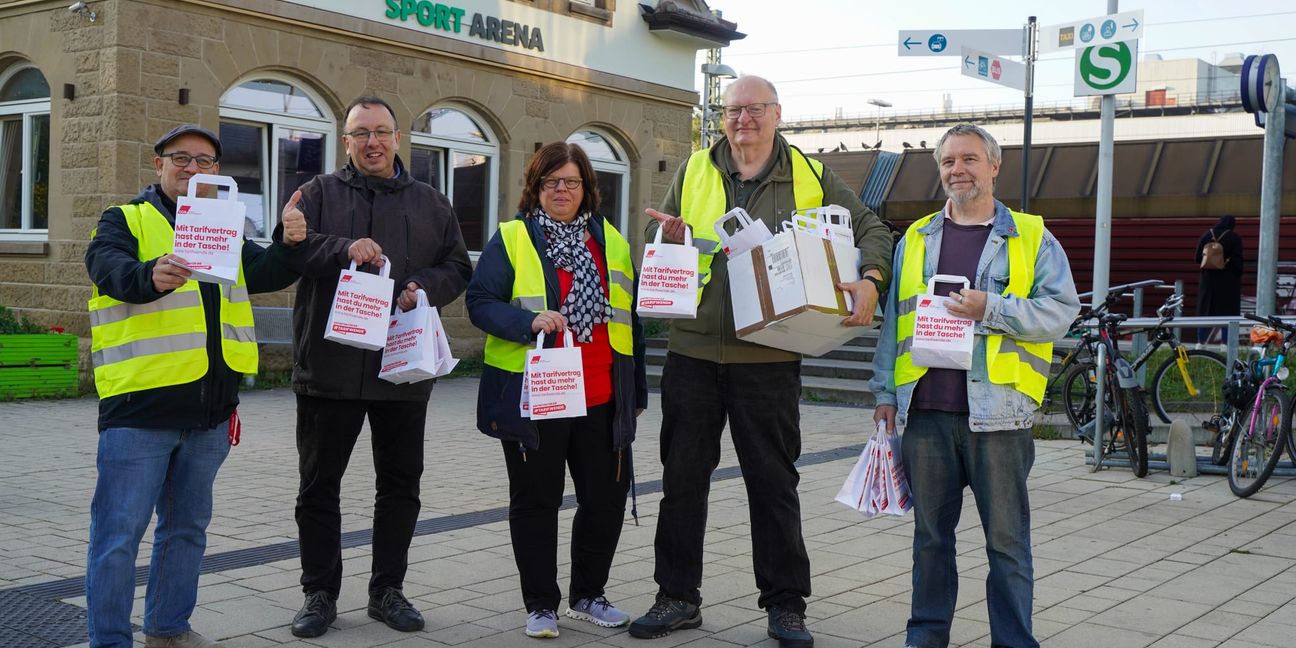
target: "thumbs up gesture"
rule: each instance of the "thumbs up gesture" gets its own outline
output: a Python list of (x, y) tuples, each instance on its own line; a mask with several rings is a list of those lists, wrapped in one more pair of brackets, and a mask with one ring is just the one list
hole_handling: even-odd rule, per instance
[(289, 246), (294, 246), (305, 240), (307, 232), (307, 227), (304, 214), (297, 206), (303, 194), (298, 189), (292, 196), (285, 206), (281, 215), (281, 222), (283, 226), (283, 242)]

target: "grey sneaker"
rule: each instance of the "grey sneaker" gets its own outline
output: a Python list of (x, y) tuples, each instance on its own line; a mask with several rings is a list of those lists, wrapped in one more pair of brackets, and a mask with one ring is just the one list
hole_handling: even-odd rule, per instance
[(628, 629), (630, 635), (636, 638), (647, 639), (663, 637), (678, 629), (691, 629), (700, 627), (702, 620), (699, 606), (684, 601), (672, 599), (660, 595), (654, 604), (646, 614), (633, 622)]
[(537, 638), (557, 638), (559, 634), (557, 623), (557, 616), (555, 610), (542, 609), (529, 613), (525, 631), (526, 636)]
[(182, 634), (167, 637), (145, 636), (144, 648), (223, 648), (223, 644), (211, 640), (192, 630)]
[(774, 606), (767, 608), (768, 622), (768, 636), (778, 640), (780, 648), (813, 648), (814, 642), (811, 634), (805, 627), (805, 615), (799, 612)]
[(603, 595), (593, 598), (582, 598), (566, 610), (565, 615), (570, 618), (589, 622), (598, 626), (610, 628), (619, 627), (628, 623), (630, 619), (629, 615), (614, 606)]

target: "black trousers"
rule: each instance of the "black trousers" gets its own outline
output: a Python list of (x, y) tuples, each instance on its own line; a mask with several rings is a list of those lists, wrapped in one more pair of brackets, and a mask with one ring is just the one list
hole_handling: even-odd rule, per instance
[(799, 474), (794, 464), (801, 452), (799, 423), (800, 363), (719, 364), (670, 353), (665, 366), (661, 385), (663, 413), (660, 454), (663, 464), (663, 492), (655, 540), (655, 579), (662, 595), (700, 605), (704, 537), (711, 475), (720, 460), (720, 437), (727, 420), (747, 491), (756, 583), (760, 591), (759, 607), (777, 606), (803, 613), (810, 590), (810, 565), (802, 534), (798, 492)]
[(305, 592), (324, 590), (337, 597), (342, 580), (340, 484), (366, 416), (369, 420), (376, 477), (376, 492), (373, 521), (371, 593), (387, 586), (402, 587), (408, 564), (408, 550), (420, 509), (420, 480), (423, 469), (426, 402), (338, 400), (297, 395), (297, 437), (300, 483), (295, 512), (299, 533), (302, 569), (301, 584)]
[(557, 610), (562, 595), (557, 580), (558, 513), (563, 501), (565, 466), (570, 469), (577, 501), (571, 537), (571, 573), (568, 592), (569, 603), (603, 594), (623, 524), (626, 497), (631, 476), (628, 451), (619, 455), (612, 447), (613, 404), (591, 407), (585, 417), (538, 422), (539, 449), (524, 451), (517, 442), (502, 441), (510, 487), (509, 528), (524, 601), (528, 613), (542, 609)]

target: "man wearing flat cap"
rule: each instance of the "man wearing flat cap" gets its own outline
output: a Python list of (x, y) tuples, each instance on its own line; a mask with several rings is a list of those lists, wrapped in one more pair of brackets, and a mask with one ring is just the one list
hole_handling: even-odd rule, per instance
[(256, 373), (258, 357), (249, 294), (281, 290), (298, 278), (285, 262), (307, 233), (304, 218), (284, 218), (282, 235), (269, 248), (244, 240), (239, 277), (233, 286), (197, 282), (173, 252), (176, 200), (187, 193), (189, 180), (196, 174), (219, 174), (220, 142), (214, 132), (184, 123), (156, 141), (154, 167), (159, 180), (128, 203), (104, 210), (84, 258), (94, 289), (89, 303), (95, 383), (99, 396), (97, 482), (92, 504), (86, 583), (88, 625), (91, 648), (129, 648), (132, 644), (131, 610), (135, 591), (135, 563), (141, 539), (156, 509), (157, 514), (143, 620), (146, 648), (207, 648), (220, 645), (191, 630), (189, 620), (195, 606), (200, 564), (206, 545), (206, 529), (212, 516), (213, 484), (217, 472), (238, 437), (238, 383), (242, 373)]

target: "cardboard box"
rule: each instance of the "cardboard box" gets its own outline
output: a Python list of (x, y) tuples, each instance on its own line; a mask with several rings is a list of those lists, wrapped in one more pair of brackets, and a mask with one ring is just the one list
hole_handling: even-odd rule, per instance
[(862, 333), (865, 327), (842, 327), (841, 322), (852, 313), (853, 301), (851, 296), (836, 289), (836, 283), (859, 281), (858, 249), (839, 240), (831, 241), (806, 231), (790, 230), (781, 232), (748, 252), (729, 258), (728, 266), (735, 327), (739, 338), (751, 342), (813, 356), (821, 355)]

